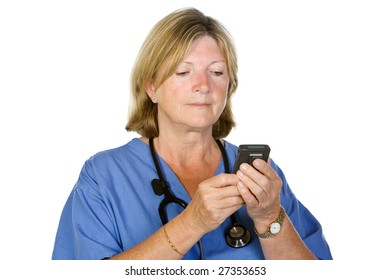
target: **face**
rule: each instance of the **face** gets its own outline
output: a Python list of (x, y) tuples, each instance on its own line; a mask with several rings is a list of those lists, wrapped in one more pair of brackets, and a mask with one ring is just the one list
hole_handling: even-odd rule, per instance
[(160, 87), (155, 89), (152, 84), (147, 91), (153, 102), (157, 103), (158, 107), (158, 119), (160, 131), (175, 129), (200, 130), (208, 130), (212, 131), (213, 124), (217, 121), (225, 106), (226, 102), (229, 83), (229, 77), (226, 62), (215, 40), (207, 35), (194, 41), (188, 54), (174, 72)]

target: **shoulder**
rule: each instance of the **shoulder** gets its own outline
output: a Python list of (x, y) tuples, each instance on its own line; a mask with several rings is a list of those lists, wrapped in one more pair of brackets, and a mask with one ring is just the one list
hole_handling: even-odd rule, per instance
[(86, 162), (95, 166), (104, 166), (104, 165), (116, 162), (116, 163), (120, 163), (124, 161), (128, 161), (135, 157), (144, 157), (145, 153), (149, 151), (147, 145), (137, 138), (134, 138), (129, 142), (124, 145), (114, 148), (105, 150), (98, 152), (90, 157)]
[(138, 169), (145, 165), (149, 157), (145, 156), (150, 152), (148, 146), (137, 138), (135, 138), (126, 144), (118, 147), (101, 151), (96, 153), (86, 160), (81, 170), (80, 179), (90, 178), (94, 181), (105, 180), (110, 180), (122, 177), (129, 172), (130, 173), (136, 169)]

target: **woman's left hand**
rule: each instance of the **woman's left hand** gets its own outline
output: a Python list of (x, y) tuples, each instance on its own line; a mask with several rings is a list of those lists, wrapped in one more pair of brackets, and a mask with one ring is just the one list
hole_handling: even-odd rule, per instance
[(246, 163), (241, 164), (240, 168), (237, 172), (239, 180), (237, 185), (243, 199), (247, 206), (247, 210), (249, 215), (255, 223), (268, 224), (276, 218), (280, 210), (280, 192), (282, 185), (282, 181), (275, 171), (271, 167), (271, 166), (261, 159), (255, 159), (252, 166)]

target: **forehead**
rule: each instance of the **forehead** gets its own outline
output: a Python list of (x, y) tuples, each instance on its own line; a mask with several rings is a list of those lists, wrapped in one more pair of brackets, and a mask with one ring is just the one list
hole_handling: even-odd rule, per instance
[(213, 38), (209, 36), (203, 36), (194, 40), (190, 46), (189, 50), (185, 57), (184, 57), (183, 61), (187, 61), (185, 60), (192, 57), (196, 57), (200, 56), (202, 58), (206, 58), (210, 57), (215, 60), (225, 62), (225, 59), (221, 50), (216, 40)]

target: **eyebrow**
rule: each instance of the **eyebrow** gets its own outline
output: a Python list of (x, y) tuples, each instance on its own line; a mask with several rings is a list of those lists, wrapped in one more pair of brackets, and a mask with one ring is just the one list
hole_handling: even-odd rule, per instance
[[(213, 61), (208, 65), (211, 65), (217, 63), (222, 63), (227, 64), (225, 60), (215, 60), (217, 61)], [(186, 64), (193, 65), (194, 63), (187, 61), (182, 61), (182, 64)]]

